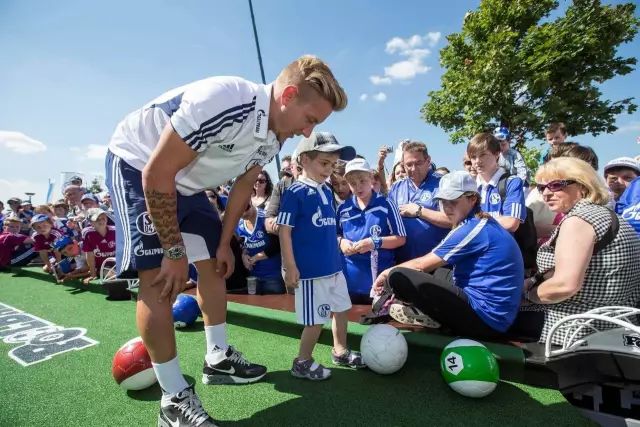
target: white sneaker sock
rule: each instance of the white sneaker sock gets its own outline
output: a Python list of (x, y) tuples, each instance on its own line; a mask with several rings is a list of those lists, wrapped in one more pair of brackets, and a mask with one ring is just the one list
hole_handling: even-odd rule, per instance
[(161, 388), (168, 394), (174, 394), (179, 392), (188, 387), (188, 385), (181, 372), (179, 364), (178, 355), (173, 359), (164, 363), (152, 363), (152, 365)]
[(205, 332), (207, 344), (207, 352), (205, 358), (208, 363), (213, 364), (217, 364), (226, 358), (226, 352), (229, 347), (227, 343), (226, 323), (222, 323), (217, 325), (205, 326)]

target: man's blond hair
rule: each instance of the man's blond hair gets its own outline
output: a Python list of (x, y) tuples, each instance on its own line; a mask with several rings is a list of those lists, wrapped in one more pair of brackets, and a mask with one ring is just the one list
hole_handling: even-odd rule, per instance
[(326, 63), (317, 57), (312, 55), (303, 55), (291, 63), (285, 68), (281, 72), (277, 78), (277, 83), (283, 87), (291, 85), (298, 86), (302, 98), (307, 99), (310, 94), (309, 88), (325, 99), (331, 104), (333, 111), (340, 111), (345, 109), (348, 102), (347, 95), (336, 79)]

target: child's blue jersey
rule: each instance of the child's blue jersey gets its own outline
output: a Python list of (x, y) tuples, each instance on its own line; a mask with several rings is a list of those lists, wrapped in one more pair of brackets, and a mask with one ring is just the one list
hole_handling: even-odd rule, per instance
[(493, 217), (504, 216), (516, 218), (523, 222), (526, 218), (526, 214), (525, 199), (523, 187), (523, 182), (518, 176), (509, 176), (506, 178), (505, 195), (505, 200), (502, 200), (498, 187), (500, 179), (505, 172), (501, 169), (498, 169), (489, 182), (484, 184), (479, 182), (479, 192), (481, 196), (481, 209)]
[[(372, 197), (364, 210), (360, 209), (355, 196), (351, 197), (338, 207), (338, 234), (350, 241), (355, 242), (372, 237), (401, 236), (406, 236), (405, 228), (396, 204), (385, 197), (372, 191)], [(350, 293), (368, 295), (374, 278), (372, 277), (371, 252), (344, 256), (344, 272)], [(394, 265), (394, 250), (379, 248), (378, 253), (378, 264), (374, 267), (378, 274), (384, 270)]]
[[(267, 245), (269, 237), (265, 227), (265, 215), (263, 210), (258, 209), (255, 225), (253, 230), (248, 230), (241, 218), (236, 228), (236, 234), (241, 238), (241, 245), (251, 257), (264, 251)], [(250, 273), (250, 274), (256, 277), (265, 279), (268, 278), (277, 278), (281, 277), (281, 258), (278, 254), (271, 257), (257, 262), (256, 263)]]
[(341, 265), (337, 240), (336, 213), (333, 206), (333, 196), (331, 191), (325, 183), (320, 184), (306, 177), (299, 177), (283, 194), (279, 213), (277, 219), (277, 225), (293, 227), (292, 236), (293, 253), (296, 265), (300, 273), (300, 279), (313, 279), (332, 275), (341, 271)]

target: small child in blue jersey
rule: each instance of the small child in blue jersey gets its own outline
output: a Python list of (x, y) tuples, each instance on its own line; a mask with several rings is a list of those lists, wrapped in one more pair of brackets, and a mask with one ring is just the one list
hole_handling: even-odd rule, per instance
[(336, 213), (333, 207), (331, 191), (324, 182), (330, 177), (337, 159), (350, 160), (356, 155), (353, 147), (341, 147), (331, 133), (313, 133), (307, 138), (303, 138), (296, 150), (299, 156), (298, 163), (302, 168), (302, 176), (284, 192), (277, 221), (285, 273), (285, 282), (287, 286), (295, 288), (295, 305), (298, 322), (304, 325), (298, 357), (294, 359), (291, 374), (295, 377), (313, 380), (324, 380), (330, 377), (331, 371), (313, 360), (312, 353), (322, 330), (322, 325), (329, 321), (333, 315), (333, 339), (332, 360), (334, 364), (359, 368), (364, 367), (360, 353), (347, 349), (347, 314), (351, 304), (342, 270), (337, 241)]
[(406, 240), (406, 232), (397, 205), (373, 190), (373, 174), (369, 165), (365, 159), (357, 158), (348, 162), (345, 169), (345, 177), (353, 195), (338, 207), (337, 217), (338, 221), (339, 246), (343, 256), (343, 269), (352, 303), (360, 304), (371, 304), (371, 285), (379, 273), (395, 264), (394, 249), (403, 245)]

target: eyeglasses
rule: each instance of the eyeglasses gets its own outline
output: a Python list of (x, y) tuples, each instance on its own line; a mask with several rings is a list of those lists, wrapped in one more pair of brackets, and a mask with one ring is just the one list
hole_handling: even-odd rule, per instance
[(537, 184), (536, 187), (539, 193), (542, 194), (546, 188), (553, 192), (557, 192), (562, 190), (569, 185), (577, 183), (575, 180), (555, 180), (545, 184)]
[(256, 182), (262, 184), (267, 183), (267, 180), (265, 179), (257, 179)]

